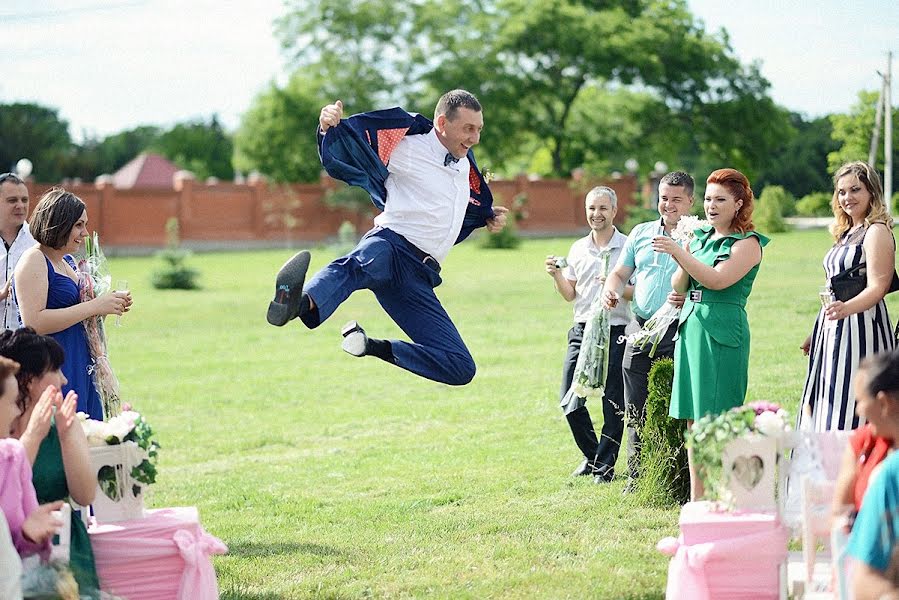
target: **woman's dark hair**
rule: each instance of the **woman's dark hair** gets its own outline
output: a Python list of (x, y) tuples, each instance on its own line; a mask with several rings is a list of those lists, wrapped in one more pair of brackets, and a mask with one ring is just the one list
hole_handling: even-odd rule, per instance
[(54, 187), (45, 193), (38, 203), (29, 221), (30, 230), (33, 236), (39, 243), (54, 249), (59, 249), (66, 245), (70, 234), (75, 224), (81, 217), (85, 210), (85, 204), (81, 199), (60, 187)]
[(894, 394), (899, 393), (899, 349), (867, 356), (859, 363), (858, 372), (867, 372), (867, 388), (871, 396), (875, 396), (879, 392)]
[(28, 388), (33, 379), (38, 378), (50, 371), (59, 369), (64, 361), (64, 351), (58, 342), (51, 337), (38, 334), (31, 327), (24, 327), (16, 330), (6, 330), (0, 333), (0, 356), (13, 360), (19, 364), (19, 369), (16, 377), (19, 388), (18, 404), (24, 412), (27, 408)]

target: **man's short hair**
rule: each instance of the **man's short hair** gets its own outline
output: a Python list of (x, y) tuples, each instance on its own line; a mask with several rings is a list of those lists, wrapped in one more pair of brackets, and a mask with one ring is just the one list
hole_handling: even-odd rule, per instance
[(585, 197), (585, 203), (595, 197), (605, 196), (609, 198), (613, 208), (617, 208), (617, 194), (612, 188), (605, 186), (597, 186), (590, 190)]
[(668, 173), (661, 178), (659, 184), (666, 184), (675, 187), (683, 187), (689, 196), (693, 196), (695, 184), (693, 179), (688, 173), (678, 171)]
[(0, 174), (0, 184), (11, 182), (16, 185), (23, 184), (25, 183), (19, 176), (11, 172), (9, 172)]
[(54, 187), (46, 192), (38, 203), (30, 220), (30, 229), (35, 240), (44, 245), (54, 249), (59, 249), (66, 245), (74, 225), (81, 217), (85, 210), (85, 205), (81, 199), (62, 188)]
[(434, 116), (435, 120), (440, 115), (444, 113), (449, 120), (454, 120), (460, 108), (464, 108), (479, 112), (483, 111), (481, 105), (476, 97), (468, 91), (460, 89), (456, 89), (445, 93), (439, 100), (436, 106)]

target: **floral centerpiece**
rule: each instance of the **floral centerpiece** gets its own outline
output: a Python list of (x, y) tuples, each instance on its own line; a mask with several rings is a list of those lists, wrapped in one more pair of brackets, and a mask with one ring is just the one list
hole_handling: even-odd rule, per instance
[(77, 413), (91, 450), (91, 461), (98, 474), (99, 493), (95, 501), (94, 508), (99, 520), (118, 520), (140, 516), (143, 510), (143, 487), (155, 483), (157, 472), (156, 464), (159, 445), (153, 438), (153, 429), (140, 413), (133, 411), (126, 403), (124, 412), (104, 422), (90, 419), (85, 413)]
[[(610, 345), (610, 311), (604, 307), (601, 295), (598, 295), (591, 307), (591, 314), (586, 323), (571, 386), (560, 402), (566, 415), (583, 406), (590, 399), (599, 399), (603, 397), (608, 368)], [(600, 272), (605, 276), (609, 273), (610, 252), (606, 249), (599, 254)]]
[(751, 439), (755, 436), (775, 442), (779, 453), (791, 429), (788, 413), (777, 404), (766, 402), (752, 402), (715, 415), (707, 415), (697, 420), (686, 435), (685, 446), (693, 451), (693, 458), (706, 489), (707, 495), (728, 505), (733, 505), (731, 477), (741, 478), (746, 487), (759, 482), (760, 474), (751, 472), (745, 473), (740, 471), (762, 468), (752, 463), (758, 456), (750, 455), (734, 462), (730, 471), (725, 470), (723, 460), (729, 445), (740, 439)]
[[(83, 320), (92, 359), (89, 369), (103, 404), (104, 414), (107, 418), (117, 415), (121, 412), (119, 393), (119, 382), (113, 371), (108, 358), (106, 336), (103, 317), (96, 315)], [(106, 259), (99, 244), (98, 235), (96, 232), (84, 239), (84, 256), (78, 261), (79, 290), (82, 303), (91, 300), (111, 290), (111, 277)]]
[[(681, 308), (665, 302), (644, 324), (641, 329), (627, 336), (627, 341), (641, 350), (650, 344), (649, 358), (654, 357), (657, 348), (671, 324), (677, 322), (680, 316)], [(695, 236), (695, 232), (698, 228), (708, 225), (708, 222), (691, 215), (680, 217), (676, 227), (672, 232), (671, 237), (686, 248)]]

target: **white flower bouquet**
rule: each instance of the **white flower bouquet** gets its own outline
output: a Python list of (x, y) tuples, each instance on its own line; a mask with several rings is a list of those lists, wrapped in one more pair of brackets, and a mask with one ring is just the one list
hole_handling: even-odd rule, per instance
[[(103, 318), (97, 315), (83, 321), (92, 358), (92, 364), (88, 367), (103, 404), (104, 414), (107, 418), (117, 415), (121, 412), (119, 393), (119, 383), (108, 359), (106, 337)], [(111, 277), (106, 259), (99, 244), (98, 235), (95, 231), (91, 236), (85, 238), (84, 250), (85, 254), (78, 262), (79, 287), (82, 302), (91, 300), (111, 290)]]
[[(610, 345), (610, 310), (603, 308), (601, 295), (596, 298), (591, 308), (591, 315), (586, 323), (571, 386), (560, 403), (566, 415), (583, 406), (587, 400), (603, 397), (608, 368)], [(600, 272), (607, 275), (610, 258), (610, 251), (602, 251), (599, 257), (601, 264)]]
[[(644, 349), (647, 345), (651, 345), (649, 357), (654, 357), (658, 346), (671, 324), (677, 322), (680, 316), (681, 308), (666, 302), (644, 323), (643, 328), (627, 336), (627, 341), (637, 348)], [(686, 248), (695, 236), (695, 230), (708, 224), (708, 222), (691, 215), (681, 217), (671, 235), (672, 238)]]

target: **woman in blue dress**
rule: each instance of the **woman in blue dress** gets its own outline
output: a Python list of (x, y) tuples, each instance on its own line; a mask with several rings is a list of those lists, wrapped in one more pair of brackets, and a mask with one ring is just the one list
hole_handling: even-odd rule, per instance
[(128, 292), (111, 292), (85, 302), (81, 301), (75, 262), (71, 255), (80, 250), (87, 235), (87, 211), (81, 199), (61, 188), (52, 188), (40, 199), (30, 220), (31, 231), (38, 244), (24, 253), (15, 270), (14, 283), (23, 323), (41, 334), (49, 335), (58, 341), (66, 356), (61, 369), (68, 382), (62, 393), (72, 390), (78, 395), (77, 411), (87, 413), (92, 419), (103, 420), (102, 403), (92, 378), (92, 360), (83, 321), (92, 316), (121, 315), (130, 308), (131, 298)]

